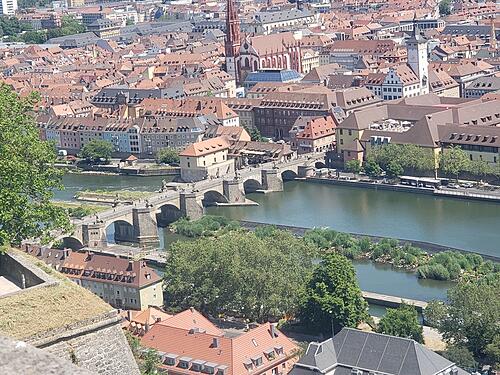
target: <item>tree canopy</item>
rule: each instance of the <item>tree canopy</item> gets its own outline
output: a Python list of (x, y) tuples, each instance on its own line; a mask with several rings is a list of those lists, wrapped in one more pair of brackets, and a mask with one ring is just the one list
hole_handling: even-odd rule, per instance
[(433, 316), (434, 323), (443, 335), (444, 340), (455, 345), (467, 348), (479, 359), (488, 357), (493, 346), (490, 346), (500, 334), (500, 327), (498, 323), (500, 319), (500, 300), (499, 296), (500, 284), (500, 277), (496, 276), (472, 281), (463, 280), (448, 291), (448, 305), (430, 304), (426, 309), (425, 314)]
[(315, 330), (334, 334), (344, 327), (355, 327), (362, 321), (368, 318), (368, 304), (364, 299), (357, 282), (354, 266), (346, 257), (335, 253), (326, 253), (320, 264), (315, 270), (308, 284), (304, 302), (300, 312), (301, 321)]
[(312, 260), (313, 248), (287, 231), (273, 230), (265, 234), (236, 230), (217, 238), (205, 237), (189, 242), (177, 242), (172, 245), (165, 270), (166, 298), (170, 307), (184, 309), (192, 306), (204, 312), (213, 314), (226, 313), (259, 321), (264, 321), (294, 315), (304, 293), (305, 283), (313, 268)]
[(430, 150), (419, 146), (408, 144), (389, 144), (380, 147), (376, 147), (371, 151), (370, 155), (379, 166), (390, 175), (395, 176), (399, 176), (405, 171), (421, 173), (427, 171), (431, 171), (435, 169), (435, 159)]
[(360, 170), (362, 170), (360, 161), (356, 159), (351, 159), (353, 160), (350, 160), (345, 163), (345, 167), (346, 171), (351, 173), (358, 174), (362, 171)]
[(447, 174), (453, 176), (457, 179), (460, 173), (468, 169), (469, 160), (466, 153), (459, 147), (458, 146), (452, 147), (443, 151), (440, 158), (440, 166), (442, 171)]
[(157, 163), (162, 164), (171, 164), (178, 163), (180, 162), (179, 153), (176, 149), (170, 148), (162, 148), (162, 149), (158, 151), (156, 155), (156, 159)]
[(31, 113), (34, 105), (38, 98), (33, 94), (25, 98), (20, 98), (6, 85), (0, 83), (0, 244), (18, 244), (24, 239), (32, 237), (42, 237), (47, 240), (50, 230), (69, 227), (68, 217), (63, 209), (52, 204), (53, 190), (64, 188), (61, 184), (61, 172), (54, 167), (57, 156), (54, 144), (40, 140), (38, 131)]
[(398, 309), (387, 309), (387, 311), (381, 319), (376, 330), (380, 333), (416, 340), (415, 341), (423, 344), (423, 329), (418, 320), (418, 314), (414, 306), (409, 305), (402, 303)]
[(441, 0), (439, 3), (439, 12), (441, 16), (446, 16), (451, 14), (451, 0)]
[(84, 145), (81, 150), (80, 155), (81, 157), (86, 159), (91, 163), (98, 163), (103, 162), (107, 163), (111, 157), (113, 150), (113, 146), (110, 142), (100, 139), (93, 139)]

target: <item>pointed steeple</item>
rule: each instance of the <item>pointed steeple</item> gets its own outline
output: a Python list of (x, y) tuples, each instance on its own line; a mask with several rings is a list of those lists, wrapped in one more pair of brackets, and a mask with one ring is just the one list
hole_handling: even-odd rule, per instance
[(239, 21), (237, 8), (234, 0), (227, 0), (226, 7), (226, 38), (225, 45), (226, 67), (227, 72), (235, 77), (235, 78), (238, 83), (238, 72), (236, 59), (239, 54), (240, 42), (240, 21)]

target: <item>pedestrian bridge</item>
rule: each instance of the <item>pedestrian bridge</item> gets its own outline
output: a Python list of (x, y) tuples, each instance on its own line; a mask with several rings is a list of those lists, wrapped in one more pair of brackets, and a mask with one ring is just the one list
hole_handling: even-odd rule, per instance
[(256, 191), (269, 192), (283, 191), (283, 181), (308, 177), (314, 174), (315, 167), (323, 166), (324, 154), (318, 154), (305, 157), (301, 157), (282, 163), (269, 163), (236, 171), (236, 173), (218, 178), (191, 183), (179, 183), (167, 185), (158, 193), (146, 199), (136, 201), (132, 204), (115, 207), (95, 215), (85, 217), (80, 220), (74, 220), (74, 231), (69, 235), (61, 235), (58, 239), (62, 240), (64, 246), (78, 249), (82, 247), (101, 247), (107, 245), (106, 231), (109, 226), (113, 224), (115, 241), (120, 242), (137, 243), (141, 245), (153, 245), (159, 242), (157, 226), (166, 226), (183, 216), (194, 220), (199, 218), (203, 215), (205, 207), (220, 203), (237, 205), (245, 203), (245, 195)]

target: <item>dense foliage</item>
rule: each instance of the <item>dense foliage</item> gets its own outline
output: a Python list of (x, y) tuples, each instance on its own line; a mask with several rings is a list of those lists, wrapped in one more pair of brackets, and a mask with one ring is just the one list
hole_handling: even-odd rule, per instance
[(304, 236), (305, 240), (326, 251), (335, 251), (351, 259), (369, 259), (376, 262), (389, 263), (396, 267), (400, 267), (412, 270), (417, 269), (418, 278), (424, 278), (440, 280), (457, 280), (466, 275), (482, 276), (500, 273), (500, 264), (489, 261), (484, 261), (480, 255), (463, 253), (456, 251), (445, 251), (430, 255), (423, 250), (408, 243), (401, 243), (395, 239), (382, 239), (377, 241), (366, 238), (357, 238), (349, 234), (323, 228), (316, 228), (306, 232)]
[(178, 164), (180, 161), (179, 155), (178, 151), (172, 148), (164, 148), (160, 150), (159, 150), (156, 155), (156, 160), (158, 164)]
[(463, 369), (474, 369), (477, 367), (477, 363), (471, 351), (464, 346), (460, 345), (452, 345), (447, 346), (446, 350), (443, 354), (443, 356), (456, 364)]
[(434, 324), (442, 334), (445, 341), (458, 347), (468, 349), (479, 362), (491, 361), (491, 363), (498, 363), (498, 350), (500, 334), (500, 300), (499, 296), (500, 284), (500, 278), (497, 273), (496, 277), (483, 278), (473, 281), (463, 280), (448, 291), (448, 304), (437, 303), (429, 304), (425, 311), (425, 316), (432, 315)]
[(368, 318), (368, 306), (357, 283), (355, 268), (348, 259), (339, 254), (329, 253), (324, 256), (319, 266), (315, 269), (312, 277), (307, 285), (306, 296), (299, 315), (302, 322), (315, 331), (334, 334), (344, 327), (357, 327), (359, 323)]
[(0, 36), (8, 36), (8, 41), (15, 42), (23, 42), (27, 43), (40, 44), (44, 43), (49, 39), (57, 37), (82, 33), (86, 31), (85, 26), (70, 16), (65, 15), (61, 19), (61, 27), (53, 29), (34, 31), (28, 23), (22, 22), (13, 17), (0, 17)]
[(218, 237), (202, 237), (193, 241), (174, 243), (171, 247), (165, 271), (166, 297), (169, 307), (184, 309), (192, 306), (206, 313), (214, 314), (225, 313), (261, 321), (272, 320), (295, 314), (305, 290), (305, 280), (309, 279), (313, 267), (312, 258), (315, 249), (287, 231), (274, 230), (268, 235), (259, 235), (255, 233), (236, 230)]
[(412, 339), (420, 343), (423, 343), (423, 329), (420, 323), (419, 324), (418, 314), (415, 307), (403, 303), (398, 309), (387, 309), (387, 311), (381, 319), (377, 328), (377, 332), (400, 337)]
[(243, 125), (244, 128), (250, 136), (252, 141), (261, 141), (259, 142), (266, 141), (266, 140), (261, 134), (258, 128), (254, 126), (253, 127), (249, 127), (245, 125)]
[(0, 89), (0, 244), (18, 244), (24, 239), (32, 237), (42, 237), (47, 240), (52, 229), (66, 229), (69, 225), (68, 217), (63, 209), (52, 204), (53, 190), (63, 188), (61, 181), (61, 172), (54, 167), (57, 157), (54, 145), (39, 139), (39, 133), (33, 118), (30, 113), (37, 99), (36, 95), (30, 95), (25, 98), (20, 98), (6, 85), (1, 84)]
[(111, 156), (113, 152), (113, 145), (109, 142), (105, 140), (99, 139), (93, 139), (87, 143), (83, 146), (80, 153), (80, 157), (84, 158), (90, 163), (108, 163)]
[[(488, 175), (495, 176), (500, 179), (500, 164), (494, 164), (481, 160), (477, 160), (471, 161), (468, 154), (458, 146), (452, 147), (444, 150), (437, 159), (429, 149), (413, 145), (407, 145), (390, 144), (382, 146), (378, 146), (372, 149), (363, 165), (362, 169), (366, 175), (376, 178), (380, 176), (384, 173), (391, 178), (395, 178), (404, 174), (417, 175), (428, 174), (436, 169), (436, 160), (438, 160), (438, 170), (444, 175), (458, 179), (459, 176), (465, 174), (474, 178), (481, 179)], [(353, 164), (347, 164), (351, 161), (345, 163), (345, 170), (352, 172)]]
[(427, 278), (439, 280), (457, 280), (461, 277), (463, 273), (471, 273), (475, 275), (485, 275), (500, 272), (500, 264), (489, 261), (484, 261), (480, 255), (476, 254), (469, 254), (452, 251), (444, 251), (446, 252), (435, 253), (430, 259), (427, 264), (420, 266), (417, 271), (420, 278)]
[(433, 154), (427, 149), (415, 145), (407, 144), (403, 145), (395, 144), (388, 144), (388, 145), (374, 148), (371, 153), (370, 153), (374, 160), (389, 176), (394, 177), (402, 175), (405, 171), (415, 173), (420, 173), (435, 170), (435, 160)]
[(222, 216), (218, 216), (205, 215), (201, 219), (194, 221), (184, 218), (180, 219), (171, 225), (172, 229), (177, 233), (181, 234), (188, 237), (213, 236), (213, 235), (220, 234), (239, 228), (239, 223)]
[(439, 12), (441, 16), (446, 16), (451, 14), (451, 0), (441, 0), (439, 3)]
[(44, 7), (48, 5), (53, 1), (50, 0), (18, 0), (18, 5), (19, 9), (33, 8), (36, 7)]
[(383, 239), (379, 241), (375, 241), (365, 237), (361, 238), (357, 238), (349, 234), (339, 232), (329, 229), (316, 228), (306, 232), (304, 237), (306, 241), (312, 242), (321, 249), (326, 250), (333, 250), (351, 259), (367, 258), (379, 262), (391, 263), (395, 266), (400, 267), (404, 267), (412, 269), (425, 261), (427, 254), (421, 249), (414, 247), (407, 243), (401, 244), (396, 239)]
[(358, 174), (362, 171), (360, 170), (362, 170), (360, 161), (356, 159), (352, 159), (354, 160), (350, 160), (345, 163), (345, 167), (346, 171), (351, 173)]

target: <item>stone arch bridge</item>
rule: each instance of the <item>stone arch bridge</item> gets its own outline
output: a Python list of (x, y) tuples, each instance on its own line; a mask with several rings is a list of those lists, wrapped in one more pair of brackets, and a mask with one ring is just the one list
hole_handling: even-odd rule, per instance
[(196, 183), (180, 184), (172, 188), (154, 195), (146, 200), (136, 201), (131, 205), (117, 206), (101, 213), (74, 221), (74, 230), (72, 234), (59, 236), (64, 246), (73, 248), (90, 247), (101, 247), (107, 245), (107, 229), (110, 225), (114, 225), (115, 233), (115, 241), (137, 243), (141, 245), (156, 245), (159, 241), (157, 226), (166, 226), (181, 217), (187, 217), (194, 220), (200, 218), (203, 214), (205, 207), (219, 203), (233, 204), (237, 205), (245, 202), (245, 194), (257, 191), (274, 192), (283, 190), (283, 181), (311, 176), (314, 172), (315, 166), (322, 166), (323, 154), (306, 158), (300, 158), (278, 164), (267, 164), (259, 167), (240, 170), (235, 174), (216, 179), (200, 181)]

